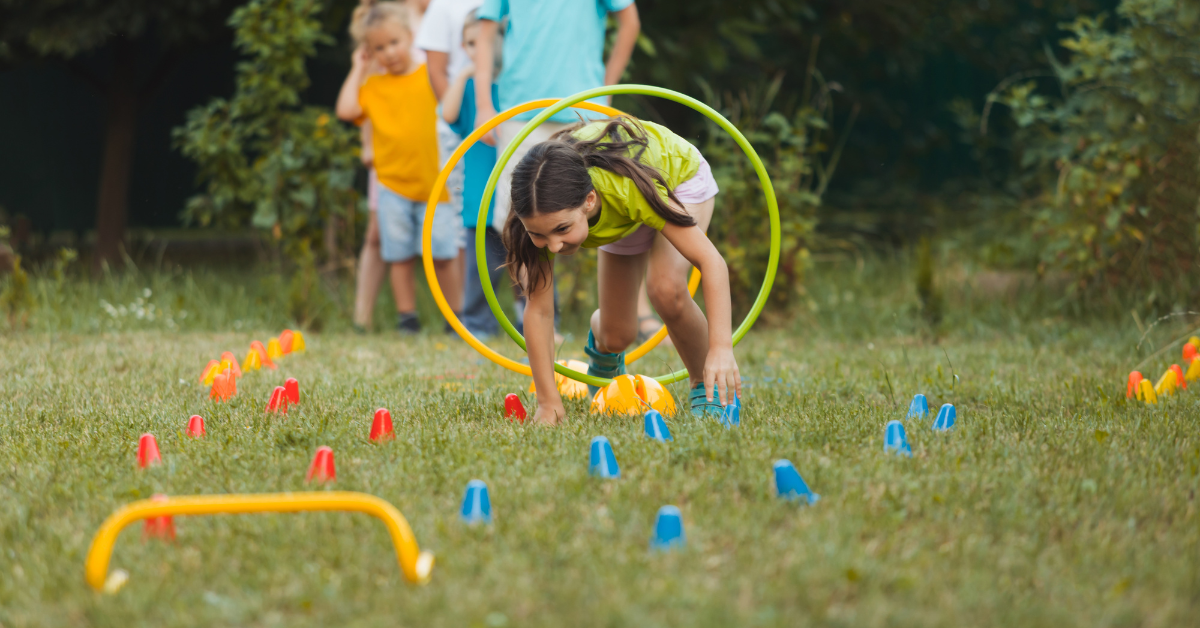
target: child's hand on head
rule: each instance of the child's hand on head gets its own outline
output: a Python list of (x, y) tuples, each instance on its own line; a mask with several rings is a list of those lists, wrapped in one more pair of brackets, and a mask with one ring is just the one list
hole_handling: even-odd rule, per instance
[(351, 60), (353, 68), (362, 69), (366, 68), (370, 61), (370, 55), (365, 43), (361, 43), (353, 50)]
[(709, 400), (716, 399), (723, 405), (727, 405), (733, 401), (735, 394), (740, 398), (741, 386), (741, 379), (739, 369), (731, 347), (718, 348), (713, 346), (709, 351), (705, 363), (704, 376), (705, 380), (706, 396)]

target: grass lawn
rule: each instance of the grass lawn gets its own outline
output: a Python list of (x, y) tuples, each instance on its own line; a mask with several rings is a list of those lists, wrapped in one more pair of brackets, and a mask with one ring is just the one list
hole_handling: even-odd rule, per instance
[[(0, 627), (68, 625), (743, 626), (1170, 626), (1195, 625), (1200, 613), (1200, 531), (1196, 495), (1200, 477), (1200, 394), (1189, 392), (1150, 407), (1124, 401), (1124, 376), (1143, 356), (1132, 351), (1138, 335), (1121, 326), (1039, 319), (980, 329), (958, 322), (941, 342), (866, 321), (888, 319), (894, 310), (858, 299), (858, 321), (840, 325), (825, 312), (793, 327), (756, 330), (737, 350), (747, 387), (739, 429), (681, 416), (668, 420), (676, 441), (664, 445), (644, 438), (640, 419), (589, 416), (580, 402), (562, 428), (521, 427), (500, 418), (503, 394), (528, 389), (528, 380), (487, 363), (461, 341), (438, 335), (408, 341), (392, 335), (307, 334), (308, 353), (283, 358), (279, 370), (248, 373), (231, 403), (213, 404), (196, 380), (204, 363), (228, 349), (242, 356), (249, 342), (279, 329), (205, 330), (31, 331), (0, 336)], [(366, 515), (329, 513), (176, 518), (177, 542), (142, 541), (140, 524), (120, 535), (110, 568), (128, 570), (130, 582), (115, 595), (94, 594), (83, 581), (83, 561), (92, 536), (105, 517), (123, 504), (161, 492), (176, 495), (304, 490), (308, 462), (321, 444), (333, 447), (339, 476), (334, 488), (376, 494), (402, 510), (422, 547), (438, 555), (431, 582), (422, 588), (405, 584), (383, 525)], [(958, 425), (948, 434), (933, 433), (926, 422), (908, 422), (911, 460), (883, 454), (883, 425), (902, 414), (916, 391), (958, 407)], [(655, 512), (666, 503), (681, 508), (688, 538), (684, 551), (655, 555), (647, 549)], [(811, 508), (778, 501), (771, 490), (772, 462), (789, 458), (822, 500)], [(457, 519), (462, 492), (473, 477), (489, 483), (495, 525), (469, 528)], [(588, 443), (597, 434), (612, 440), (622, 479), (604, 482), (587, 476)], [(289, 375), (301, 382), (302, 404), (283, 418), (262, 413), (268, 394)], [(382, 446), (367, 441), (372, 410), (390, 407), (399, 438)], [(165, 464), (139, 472), (134, 461), (139, 434), (156, 433)], [(672, 351), (659, 349), (641, 367), (656, 374), (678, 367)], [(206, 417), (208, 437), (185, 439), (185, 422), (193, 412)], [(1170, 361), (1165, 356), (1144, 369), (1156, 376)], [(515, 356), (506, 338), (492, 343)]]

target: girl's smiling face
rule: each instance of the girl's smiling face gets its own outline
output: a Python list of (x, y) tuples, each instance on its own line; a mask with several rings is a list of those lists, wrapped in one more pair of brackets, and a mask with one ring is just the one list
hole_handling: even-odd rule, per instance
[(411, 49), (413, 41), (411, 31), (396, 19), (388, 19), (370, 28), (365, 35), (365, 43), (370, 56), (391, 74), (406, 74), (411, 68), (412, 62)]
[(570, 255), (576, 253), (588, 236), (588, 219), (600, 212), (600, 200), (598, 194), (593, 190), (587, 196), (582, 206), (548, 213), (533, 213), (530, 217), (520, 219), (534, 245), (557, 255)]

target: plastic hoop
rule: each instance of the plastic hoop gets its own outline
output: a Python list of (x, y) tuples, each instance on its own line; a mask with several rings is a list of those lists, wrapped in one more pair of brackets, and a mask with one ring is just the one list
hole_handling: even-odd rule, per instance
[[(554, 105), (559, 101), (555, 99), (543, 99), (517, 105), (499, 114), (467, 136), (451, 155), (437, 177), (427, 206), (422, 235), (422, 252), (432, 251), (432, 232), (433, 218), (441, 193), (452, 170), (473, 144), (501, 123), (521, 113)], [(487, 359), (500, 366), (531, 377), (532, 372), (529, 366), (512, 360), (496, 352), (470, 333), (449, 306), (437, 279), (432, 257), (428, 253), (423, 253), (423, 266), (428, 284), (440, 311), (460, 337)], [(626, 353), (626, 363), (631, 364), (657, 346), (668, 334), (665, 326), (642, 345)], [(625, 115), (621, 111), (602, 105), (584, 102), (579, 107), (612, 116)], [(700, 281), (699, 271), (693, 269), (689, 282), (689, 292), (694, 296)], [(603, 383), (603, 379), (584, 375), (585, 381), (592, 380)], [(574, 372), (564, 369), (564, 375)], [(491, 291), (490, 276), (487, 285)], [(565, 367), (556, 364), (556, 369)]]

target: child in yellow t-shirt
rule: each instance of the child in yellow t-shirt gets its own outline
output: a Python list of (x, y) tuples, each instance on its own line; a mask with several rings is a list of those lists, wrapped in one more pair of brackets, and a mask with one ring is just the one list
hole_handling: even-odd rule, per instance
[[(409, 25), (409, 10), (398, 2), (379, 2), (370, 7), (364, 18), (364, 44), (353, 53), (352, 68), (339, 93), (336, 112), (341, 119), (360, 123), (370, 120), (375, 169), (380, 183), (377, 214), (382, 258), (391, 265), (391, 282), (400, 319), (398, 326), (401, 332), (416, 333), (420, 328), (416, 313), (414, 265), (421, 254), (421, 239), (426, 205), (438, 172), (437, 103), (429, 81), (427, 68), (412, 56), (413, 35)], [(440, 207), (434, 219), (431, 255), (440, 281), (454, 281), (447, 275), (454, 271), (461, 240), (461, 220), (451, 211)], [(385, 74), (367, 75), (370, 61), (385, 69)], [(444, 189), (440, 201), (445, 203), (450, 199)]]

